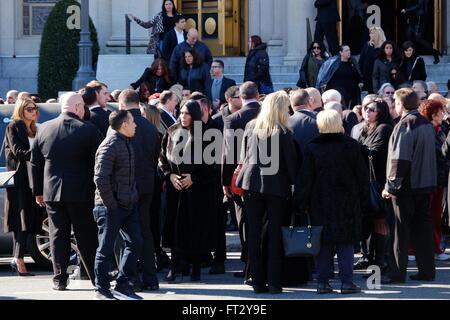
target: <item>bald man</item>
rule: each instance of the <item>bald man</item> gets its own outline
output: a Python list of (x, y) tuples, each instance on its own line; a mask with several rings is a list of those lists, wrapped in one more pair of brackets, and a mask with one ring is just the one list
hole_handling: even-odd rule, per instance
[(97, 228), (92, 215), (95, 187), (93, 180), (95, 153), (101, 142), (101, 135), (93, 124), (81, 121), (84, 115), (84, 102), (81, 96), (74, 92), (69, 92), (61, 96), (61, 112), (60, 116), (41, 125), (32, 149), (31, 159), (33, 182), (33, 192), (36, 196), (36, 202), (47, 210), (49, 221), (50, 246), (54, 273), (53, 282), (53, 290), (65, 290), (68, 283), (67, 269), (70, 263), (70, 248), (71, 228), (73, 227), (81, 260), (93, 285), (95, 280), (94, 265), (96, 250), (98, 245)]
[(17, 100), (19, 92), (16, 90), (12, 90), (8, 91), (6, 96), (8, 105), (9, 104), (15, 104)]
[(315, 112), (317, 112), (323, 107), (322, 102), (322, 98), (319, 90), (315, 88), (311, 87), (305, 89), (309, 96), (309, 98), (308, 107)]
[(198, 55), (201, 57), (202, 61), (206, 63), (208, 70), (210, 70), (213, 60), (211, 52), (207, 45), (202, 42), (198, 40), (199, 35), (197, 29), (191, 28), (193, 29), (189, 29), (186, 40), (175, 47), (172, 54), (169, 67), (175, 77), (178, 79), (178, 75), (180, 68), (180, 60), (184, 53), (190, 49), (194, 48)]

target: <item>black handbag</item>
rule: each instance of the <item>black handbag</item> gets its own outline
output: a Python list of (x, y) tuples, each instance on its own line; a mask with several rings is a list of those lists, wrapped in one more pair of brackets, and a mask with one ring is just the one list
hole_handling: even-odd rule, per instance
[(369, 205), (369, 215), (381, 215), (385, 213), (385, 202), (382, 196), (382, 191), (380, 186), (376, 180), (375, 172), (373, 162), (373, 157), (370, 153), (369, 157), (369, 171), (370, 175), (369, 182), (369, 196), (370, 200)]
[(321, 243), (321, 239), (323, 227), (321, 226), (311, 226), (311, 222), (309, 214), (307, 214), (308, 224), (306, 227), (294, 227), (295, 222), (295, 213), (292, 213), (291, 221), (291, 225), (288, 227), (282, 227), (282, 237), (283, 241), (284, 253), (286, 257), (313, 257), (318, 255), (320, 251)]

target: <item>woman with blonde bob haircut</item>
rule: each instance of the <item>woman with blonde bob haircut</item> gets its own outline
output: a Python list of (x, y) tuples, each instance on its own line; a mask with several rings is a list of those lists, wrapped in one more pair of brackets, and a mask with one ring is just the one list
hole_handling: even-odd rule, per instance
[(14, 252), (14, 257), (10, 264), (12, 269), (20, 276), (28, 276), (33, 275), (27, 271), (24, 261), (24, 257), (28, 235), (42, 233), (42, 211), (37, 205), (31, 191), (28, 177), (27, 162), (29, 162), (31, 157), (31, 148), (37, 132), (36, 122), (39, 115), (38, 106), (29, 98), (22, 98), (17, 100), (11, 121), (7, 126), (4, 140), (6, 164), (8, 171), (16, 171), (14, 178), (15, 182), (15, 186), (6, 190), (6, 195), (4, 211), (5, 218), (4, 225), (5, 232), (13, 232)]
[(374, 26), (369, 29), (370, 40), (364, 45), (360, 55), (359, 64), (360, 70), (363, 76), (364, 88), (370, 94), (374, 93), (372, 77), (374, 64), (379, 54), (382, 44), (387, 40), (383, 29), (379, 27)]
[(321, 249), (316, 261), (317, 279), (318, 283), (317, 294), (326, 294), (334, 291), (329, 282), (330, 276), (333, 272), (333, 255), (337, 252), (342, 294), (358, 293), (362, 290), (353, 283), (353, 252), (354, 244), (362, 239), (361, 223), (362, 219), (362, 211), (366, 208), (364, 204), (368, 196), (368, 185), (369, 179), (368, 170), (364, 161), (359, 143), (355, 140), (343, 134), (342, 118), (338, 112), (333, 110), (329, 110), (318, 113), (317, 121), (320, 135), (309, 143), (305, 149), (302, 168), (295, 186), (295, 210), (301, 215), (309, 215), (313, 225), (323, 226)]
[[(291, 186), (293, 185), (298, 167), (297, 156), (292, 133), (288, 126), (288, 113), (290, 102), (288, 94), (282, 90), (267, 96), (262, 105), (261, 111), (257, 119), (247, 125), (243, 141), (243, 148), (241, 156), (243, 163), (242, 169), (237, 179), (237, 185), (244, 190), (244, 202), (248, 225), (248, 256), (254, 292), (259, 293), (269, 292), (274, 295), (282, 292), (281, 276), (282, 272), (282, 245), (281, 226), (286, 214), (288, 214), (288, 204), (291, 197)], [(267, 252), (263, 252), (261, 244), (261, 237), (266, 213), (268, 222), (267, 236), (268, 240)]]

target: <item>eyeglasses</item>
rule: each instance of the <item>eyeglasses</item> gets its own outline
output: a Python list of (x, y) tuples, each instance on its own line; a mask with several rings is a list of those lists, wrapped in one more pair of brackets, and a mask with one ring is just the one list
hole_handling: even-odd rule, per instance
[(396, 93), (393, 91), (389, 91), (385, 92), (385, 95), (393, 95)]
[(32, 113), (34, 111), (38, 112), (36, 111), (38, 111), (38, 107), (28, 107), (24, 108), (24, 110), (30, 113)]
[(313, 49), (322, 49), (318, 46), (314, 46)]

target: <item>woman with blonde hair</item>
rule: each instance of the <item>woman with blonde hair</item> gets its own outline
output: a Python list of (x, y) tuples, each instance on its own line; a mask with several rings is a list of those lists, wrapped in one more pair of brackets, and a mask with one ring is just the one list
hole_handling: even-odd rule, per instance
[(367, 90), (369, 94), (373, 94), (374, 92), (372, 80), (373, 68), (375, 61), (379, 55), (380, 49), (383, 44), (386, 40), (385, 34), (382, 28), (374, 26), (369, 29), (370, 40), (365, 44), (361, 52), (359, 62), (359, 66), (361, 71), (363, 75), (364, 86), (363, 90)]
[(362, 214), (366, 207), (365, 202), (368, 197), (368, 187), (369, 177), (368, 170), (362, 156), (360, 146), (357, 141), (343, 134), (344, 130), (342, 118), (336, 110), (326, 110), (318, 114), (317, 120), (320, 136), (314, 139), (306, 146), (302, 168), (295, 186), (295, 197), (296, 211), (302, 215), (309, 214), (312, 224), (323, 226), (321, 249), (316, 259), (317, 279), (318, 283), (317, 294), (325, 294), (333, 292), (329, 282), (330, 277), (333, 273), (333, 258), (335, 251), (338, 257), (339, 275), (342, 283), (341, 294), (359, 293), (361, 289), (353, 283), (353, 271), (354, 243), (361, 240), (362, 236), (361, 224)]
[[(282, 292), (281, 282), (282, 266), (282, 243), (281, 228), (284, 217), (288, 209), (287, 205), (291, 197), (291, 187), (294, 182), (298, 166), (297, 156), (292, 133), (288, 126), (289, 109), (290, 101), (288, 94), (282, 90), (267, 96), (263, 102), (259, 116), (247, 125), (244, 137), (241, 158), (243, 162), (242, 169), (237, 179), (237, 183), (244, 191), (244, 203), (247, 215), (248, 225), (248, 250), (250, 270), (253, 282), (253, 289), (255, 293), (269, 292), (275, 294)], [(268, 241), (267, 252), (264, 253), (261, 244), (261, 236), (265, 219), (267, 214)]]
[(6, 190), (6, 195), (4, 213), (4, 226), (5, 232), (13, 232), (14, 252), (14, 257), (11, 263), (11, 268), (20, 276), (33, 276), (27, 270), (24, 261), (24, 257), (28, 235), (42, 233), (42, 212), (36, 203), (31, 190), (28, 177), (27, 162), (29, 162), (31, 157), (31, 148), (36, 135), (37, 129), (36, 124), (39, 114), (38, 107), (31, 98), (23, 98), (17, 100), (11, 122), (7, 125), (4, 143), (6, 166), (9, 171), (16, 171), (14, 178), (15, 186)]

